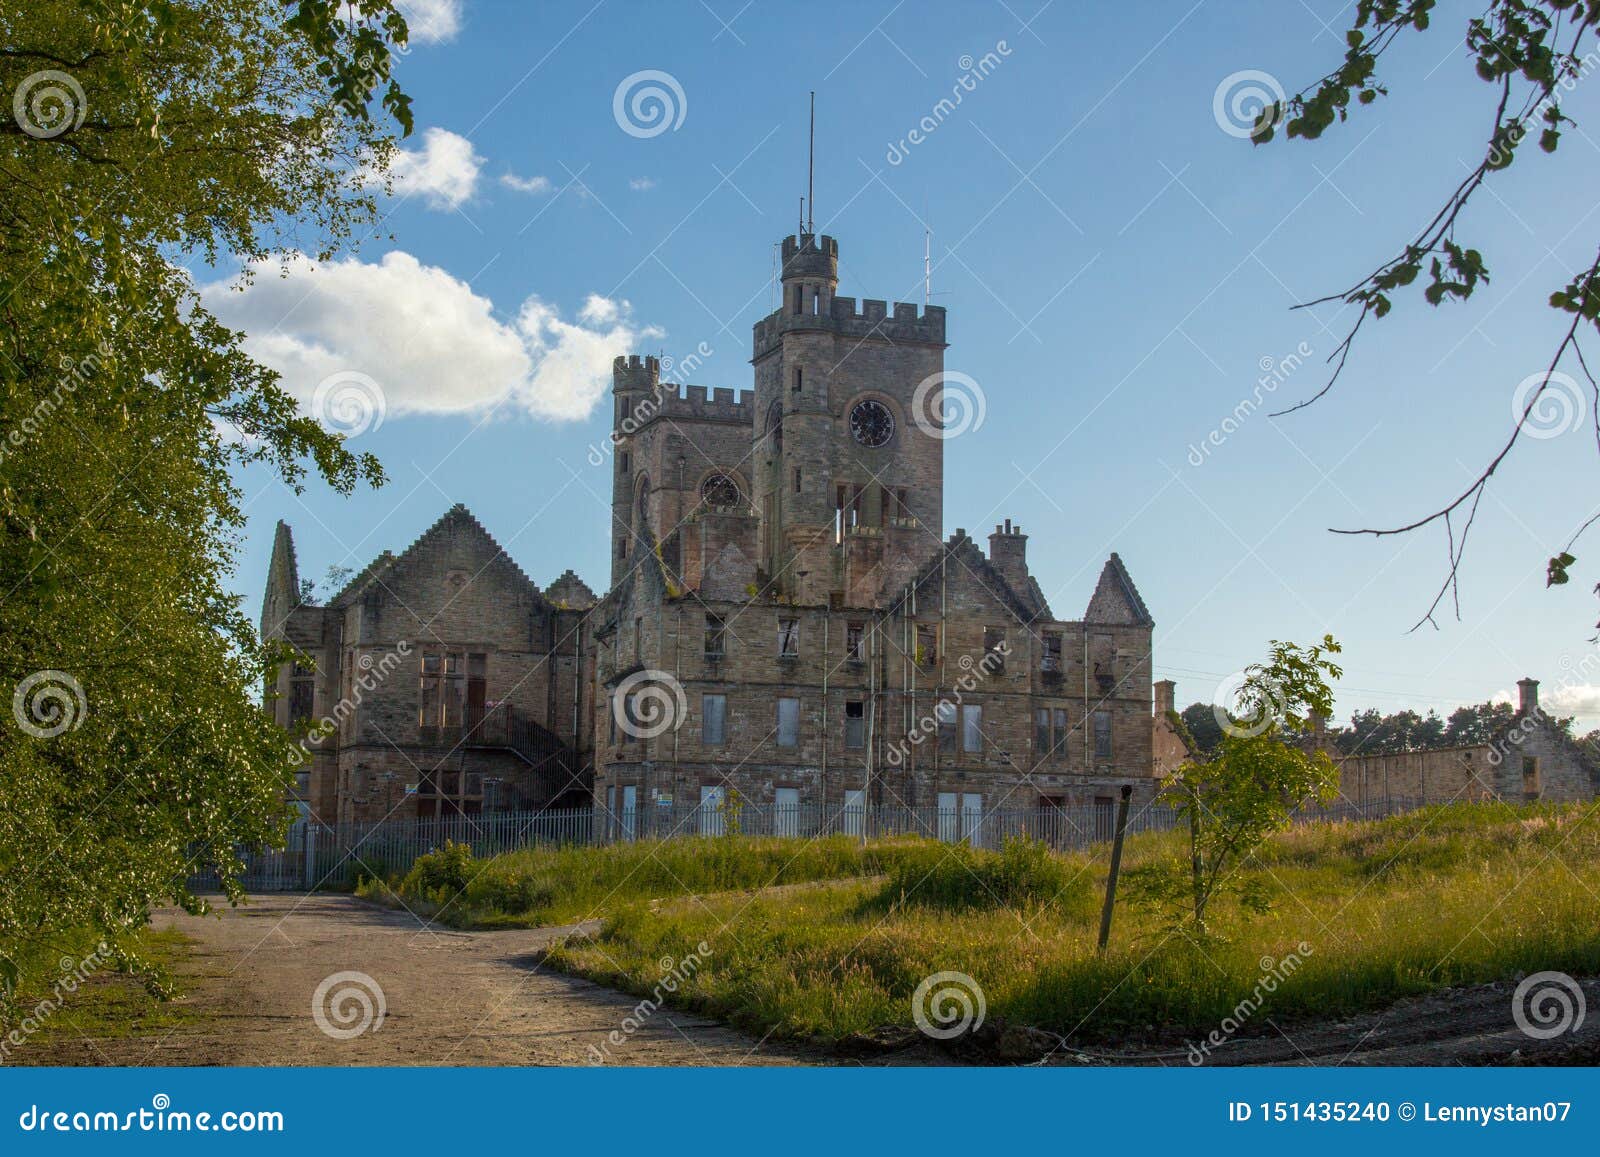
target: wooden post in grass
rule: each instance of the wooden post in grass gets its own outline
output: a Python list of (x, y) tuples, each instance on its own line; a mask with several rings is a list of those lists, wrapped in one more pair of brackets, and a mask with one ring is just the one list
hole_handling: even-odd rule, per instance
[(1098, 952), (1103, 954), (1107, 947), (1111, 929), (1116, 892), (1132, 791), (1132, 785), (1122, 785), (1107, 883), (1098, 941)]

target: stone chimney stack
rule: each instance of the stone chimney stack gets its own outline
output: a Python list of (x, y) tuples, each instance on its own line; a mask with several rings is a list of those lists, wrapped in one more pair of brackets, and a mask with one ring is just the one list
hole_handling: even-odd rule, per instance
[(1153, 711), (1155, 716), (1162, 717), (1175, 710), (1175, 682), (1171, 679), (1158, 681), (1154, 685), (1154, 702)]
[(994, 533), (989, 536), (989, 560), (1018, 594), (1025, 596), (1029, 588), (1026, 554), (1027, 536), (1022, 533), (1020, 526), (1013, 527), (1011, 520), (1007, 519), (1003, 525), (996, 525)]
[(1519, 695), (1519, 714), (1526, 715), (1532, 715), (1537, 714), (1539, 709), (1538, 698), (1538, 681), (1530, 677), (1525, 677), (1518, 681)]

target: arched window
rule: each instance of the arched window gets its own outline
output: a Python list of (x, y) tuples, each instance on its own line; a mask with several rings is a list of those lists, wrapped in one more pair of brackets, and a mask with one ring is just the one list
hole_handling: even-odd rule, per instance
[(709, 508), (723, 510), (733, 509), (740, 505), (742, 498), (740, 487), (734, 477), (721, 473), (714, 473), (706, 476), (701, 485), (701, 496), (704, 503)]

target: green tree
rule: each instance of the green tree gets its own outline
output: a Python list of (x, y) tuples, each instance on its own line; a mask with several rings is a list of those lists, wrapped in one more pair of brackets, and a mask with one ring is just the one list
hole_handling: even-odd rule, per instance
[[(1598, 0), (1489, 0), (1483, 10), (1467, 18), (1465, 43), (1478, 76), (1489, 86), (1485, 104), (1490, 110), (1482, 158), (1463, 175), (1451, 172), (1443, 180), (1449, 190), (1440, 208), (1394, 253), (1348, 288), (1303, 304), (1341, 301), (1358, 307), (1356, 319), (1335, 352), (1333, 375), (1315, 395), (1290, 409), (1298, 409), (1325, 395), (1338, 380), (1362, 325), (1390, 313), (1397, 293), (1419, 284), (1424, 300), (1431, 306), (1467, 299), (1490, 280), (1486, 256), (1461, 236), (1464, 214), (1476, 193), (1523, 154), (1530, 136), (1543, 153), (1555, 153), (1571, 120), (1562, 101), (1592, 70), (1600, 24)], [(1445, 578), (1416, 627), (1429, 622), (1448, 598), (1459, 617), (1458, 574), (1478, 507), (1492, 478), (1510, 454), (1548, 392), (1577, 391), (1576, 372), (1598, 389), (1580, 348), (1580, 335), (1600, 330), (1600, 256), (1586, 267), (1572, 270), (1566, 283), (1550, 293), (1549, 304), (1571, 319), (1544, 372), (1529, 379), (1517, 424), (1472, 482), (1429, 513), (1397, 525), (1339, 531), (1382, 537), (1438, 526), (1444, 529), (1447, 553)], [(1251, 136), (1259, 145), (1279, 136), (1312, 141), (1388, 92), (1378, 78), (1379, 61), (1401, 37), (1427, 31), (1436, 0), (1359, 0), (1341, 64), (1307, 88), (1262, 110)], [(1577, 541), (1600, 517), (1593, 514), (1546, 563), (1548, 584), (1567, 583)]]
[(1188, 706), (1180, 713), (1180, 717), (1198, 748), (1205, 753), (1210, 753), (1221, 739), (1223, 734), (1221, 725), (1216, 716), (1214, 704), (1197, 702)]
[[(1185, 882), (1178, 873), (1159, 869), (1137, 883), (1145, 894), (1170, 901), (1183, 897), (1194, 928), (1205, 935), (1207, 910), (1217, 896), (1232, 889), (1237, 869), (1271, 833), (1287, 826), (1294, 810), (1309, 803), (1330, 801), (1337, 789), (1337, 769), (1321, 750), (1308, 750), (1298, 742), (1317, 717), (1330, 717), (1334, 700), (1328, 680), (1338, 680), (1343, 670), (1329, 657), (1340, 653), (1340, 645), (1329, 635), (1321, 643), (1305, 647), (1273, 640), (1268, 660), (1247, 669), (1234, 709), (1220, 728), (1224, 733), (1207, 761), (1185, 763), (1165, 784), (1164, 795), (1186, 819), (1190, 837), (1190, 860)], [(1265, 907), (1264, 896), (1240, 889), (1240, 899), (1250, 907)]]
[[(0, 956), (15, 957), (68, 927), (89, 926), (114, 934), (141, 923), (154, 900), (198, 906), (182, 885), (188, 870), (210, 860), (235, 896), (235, 846), (281, 838), (298, 749), (255, 703), (265, 675), (284, 656), (265, 650), (226, 586), (244, 516), (235, 468), (256, 461), (298, 488), (311, 468), (338, 491), (383, 480), (379, 465), (300, 412), (291, 394), (204, 310), (184, 263), (243, 264), (309, 243), (324, 257), (377, 217), (369, 183), (392, 156), (392, 136), (366, 108), (375, 99), (406, 129), (410, 110), (389, 77), (390, 48), (405, 43), (405, 24), (388, 0), (122, 0), (39, 0), (0, 7), (0, 607), (0, 676), (13, 700), (0, 725)], [(0, 983), (15, 982), (15, 965), (0, 968)]]

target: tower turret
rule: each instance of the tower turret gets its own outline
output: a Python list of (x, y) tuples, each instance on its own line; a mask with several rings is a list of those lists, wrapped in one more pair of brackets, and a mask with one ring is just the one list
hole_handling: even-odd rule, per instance
[(660, 405), (660, 364), (656, 357), (632, 355), (616, 357), (613, 364), (614, 415), (612, 436), (613, 462), (613, 491), (611, 567), (612, 587), (626, 574), (629, 559), (640, 544), (649, 540), (649, 530), (644, 524), (647, 517), (649, 480), (635, 470), (634, 435)]

